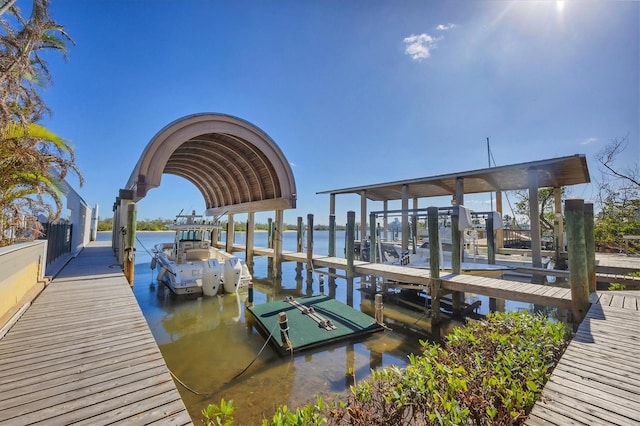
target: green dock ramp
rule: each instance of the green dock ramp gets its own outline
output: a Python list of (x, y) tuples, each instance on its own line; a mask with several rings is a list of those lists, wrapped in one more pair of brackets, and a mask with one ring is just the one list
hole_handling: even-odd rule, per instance
[[(270, 339), (270, 344), (282, 355), (290, 353), (291, 349), (296, 352), (347, 340), (356, 340), (366, 335), (383, 330), (382, 326), (376, 323), (375, 319), (336, 300), (323, 295), (317, 296), (293, 298), (266, 303), (247, 308), (254, 320), (256, 327), (265, 338)], [(286, 337), (283, 341), (279, 323), (280, 315), (283, 311), (286, 315), (288, 328), (288, 339), (292, 349), (286, 345)]]

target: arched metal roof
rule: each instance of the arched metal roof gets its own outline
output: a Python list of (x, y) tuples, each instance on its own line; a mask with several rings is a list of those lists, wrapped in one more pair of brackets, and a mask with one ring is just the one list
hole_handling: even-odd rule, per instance
[(195, 185), (203, 195), (208, 215), (219, 215), (229, 213), (240, 213), (295, 208), (296, 202), (296, 190), (294, 177), (289, 164), (279, 147), (265, 132), (245, 120), (229, 115), (213, 113), (203, 113), (186, 116), (170, 123), (154, 136), (144, 150), (127, 183), (126, 189), (132, 190), (134, 202), (142, 199), (150, 189), (160, 186), (162, 175), (166, 173), (183, 177)]

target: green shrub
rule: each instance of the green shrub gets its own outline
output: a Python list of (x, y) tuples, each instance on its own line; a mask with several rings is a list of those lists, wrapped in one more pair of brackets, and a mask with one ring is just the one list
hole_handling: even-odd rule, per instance
[(521, 425), (541, 393), (545, 383), (566, 347), (570, 331), (564, 324), (552, 322), (541, 315), (532, 315), (527, 312), (489, 314), (485, 320), (471, 323), (467, 326), (455, 328), (447, 337), (444, 347), (431, 343), (421, 342), (424, 349), (421, 355), (409, 355), (409, 364), (405, 369), (394, 366), (372, 371), (372, 377), (351, 387), (351, 394), (345, 400), (327, 404), (319, 397), (315, 405), (308, 405), (291, 412), (286, 406), (280, 407), (270, 420), (263, 420), (263, 426), (304, 425), (416, 425)]
[(233, 400), (226, 401), (222, 399), (219, 406), (215, 404), (209, 404), (206, 409), (202, 410), (203, 420), (206, 426), (232, 426), (234, 421), (233, 418), (233, 414), (235, 411), (235, 407), (233, 407)]

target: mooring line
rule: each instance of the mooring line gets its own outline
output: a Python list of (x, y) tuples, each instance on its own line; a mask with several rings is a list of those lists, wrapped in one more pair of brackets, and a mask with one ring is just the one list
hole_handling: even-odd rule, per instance
[(183, 382), (167, 367), (172, 377), (186, 389), (193, 393), (197, 395), (201, 395), (202, 394), (198, 392), (188, 386)]
[(279, 324), (280, 323), (276, 322), (267, 339), (265, 339), (265, 342), (260, 350), (257, 354), (255, 358), (241, 371), (234, 376), (227, 384), (233, 381), (249, 369), (252, 364), (256, 361), (267, 345), (270, 339), (271, 339), (276, 328)]

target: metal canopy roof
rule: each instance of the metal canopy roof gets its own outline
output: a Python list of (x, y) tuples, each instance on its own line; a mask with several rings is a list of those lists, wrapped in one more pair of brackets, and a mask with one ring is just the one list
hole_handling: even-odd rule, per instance
[(239, 213), (294, 208), (296, 203), (296, 191), (294, 178), (289, 163), (275, 142), (263, 131), (245, 120), (225, 114), (203, 113), (184, 117), (169, 124), (154, 136), (143, 152), (127, 183), (126, 189), (133, 190), (134, 201), (138, 201), (146, 195), (149, 189), (159, 186), (163, 174), (173, 174), (184, 178), (194, 184), (203, 196), (208, 215), (218, 215), (228, 213)]
[(360, 194), (364, 193), (367, 198), (374, 201), (397, 200), (402, 199), (402, 188), (406, 185), (408, 198), (420, 198), (455, 195), (456, 178), (463, 178), (463, 193), (468, 194), (525, 189), (529, 188), (529, 170), (534, 168), (537, 172), (537, 184), (538, 188), (549, 187), (559, 187), (591, 182), (584, 154), (576, 155), (516, 164), (421, 178), (412, 179), (319, 192), (316, 194)]

